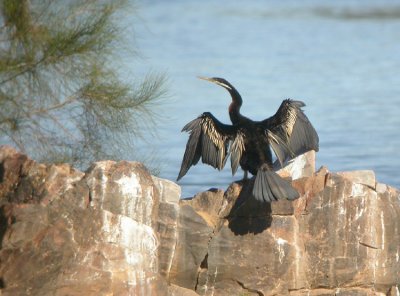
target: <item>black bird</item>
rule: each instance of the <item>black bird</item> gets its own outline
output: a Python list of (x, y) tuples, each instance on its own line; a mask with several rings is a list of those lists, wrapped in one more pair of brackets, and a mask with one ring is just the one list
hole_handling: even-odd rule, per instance
[(177, 180), (181, 179), (187, 172), (192, 165), (196, 165), (201, 158), (202, 162), (210, 165), (219, 170), (223, 168), (229, 155), (231, 156), (231, 166), (233, 176), (237, 170), (239, 163), (244, 172), (244, 178), (247, 179), (247, 171), (256, 176), (252, 193), (256, 199), (260, 201), (269, 202), (285, 198), (293, 200), (299, 197), (298, 193), (289, 182), (281, 178), (275, 171), (270, 146), (274, 152), (281, 167), (288, 161), (299, 155), (311, 150), (319, 151), (319, 140), (318, 135), (301, 108), (305, 106), (304, 102), (287, 99), (282, 102), (275, 115), (261, 121), (254, 121), (240, 114), (242, 99), (238, 92), (229, 82), (222, 78), (212, 78), (198, 77), (201, 79), (212, 82), (223, 87), (230, 93), (232, 100), (228, 110), (232, 125), (223, 124), (210, 113), (206, 112), (184, 126), (182, 130), (190, 133), (179, 174)]

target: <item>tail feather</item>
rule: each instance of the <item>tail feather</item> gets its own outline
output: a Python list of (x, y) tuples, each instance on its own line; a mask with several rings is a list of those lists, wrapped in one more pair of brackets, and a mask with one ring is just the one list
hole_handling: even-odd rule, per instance
[(257, 173), (253, 189), (253, 194), (256, 199), (263, 202), (270, 202), (275, 201), (283, 199), (293, 200), (299, 198), (299, 193), (293, 188), (289, 182), (283, 179), (276, 173), (274, 171), (259, 169)]

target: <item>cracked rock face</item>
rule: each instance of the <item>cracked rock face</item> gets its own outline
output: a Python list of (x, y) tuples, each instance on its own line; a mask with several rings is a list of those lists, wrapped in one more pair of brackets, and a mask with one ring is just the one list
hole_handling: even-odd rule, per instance
[(0, 295), (167, 295), (167, 286), (165, 281), (158, 272), (158, 254), (159, 240), (155, 228), (158, 218), (159, 192), (150, 175), (141, 163), (117, 162), (107, 161), (96, 163), (85, 173), (79, 172), (67, 165), (49, 165), (39, 164), (9, 148), (3, 146), (0, 150), (0, 276)]
[(364, 295), (399, 295), (400, 275), (400, 191), (377, 182), (372, 171), (330, 173), (325, 167), (315, 173), (313, 152), (301, 156), (279, 173), (285, 177), (292, 177), (294, 186), (302, 196), (294, 202), (282, 201), (270, 204), (260, 204), (251, 197), (251, 181), (232, 183), (226, 191), (212, 190), (198, 194), (190, 200), (180, 200), (180, 188), (173, 182), (151, 176), (142, 164), (135, 162), (97, 161), (85, 174), (67, 165), (41, 165), (8, 147), (0, 147), (0, 295), (256, 295)]

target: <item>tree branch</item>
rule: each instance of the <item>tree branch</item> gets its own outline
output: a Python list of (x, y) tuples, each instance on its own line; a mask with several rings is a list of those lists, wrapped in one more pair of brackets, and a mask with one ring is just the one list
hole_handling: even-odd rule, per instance
[(43, 113), (49, 114), (48, 113), (51, 111), (53, 111), (57, 109), (60, 109), (71, 103), (76, 102), (78, 97), (75, 94), (64, 101), (60, 103), (53, 105), (49, 107), (36, 110), (33, 111), (29, 113), (29, 116), (36, 115)]

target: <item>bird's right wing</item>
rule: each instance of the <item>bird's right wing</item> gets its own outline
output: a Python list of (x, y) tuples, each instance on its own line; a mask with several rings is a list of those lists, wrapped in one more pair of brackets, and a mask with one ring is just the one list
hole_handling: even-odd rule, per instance
[(271, 146), (275, 153), (281, 165), (299, 155), (311, 150), (319, 151), (319, 138), (314, 128), (301, 108), (305, 106), (304, 102), (287, 99), (283, 101), (275, 115), (262, 121), (261, 124), (265, 130)]
[(235, 126), (223, 124), (219, 121), (209, 112), (205, 112), (197, 118), (185, 125), (182, 130), (190, 133), (189, 139), (187, 143), (185, 152), (183, 158), (181, 168), (177, 180), (181, 179), (187, 172), (192, 165), (196, 165), (201, 158), (203, 163), (206, 163), (219, 170), (223, 168), (230, 151), (228, 149), (230, 141), (234, 139), (236, 132)]

